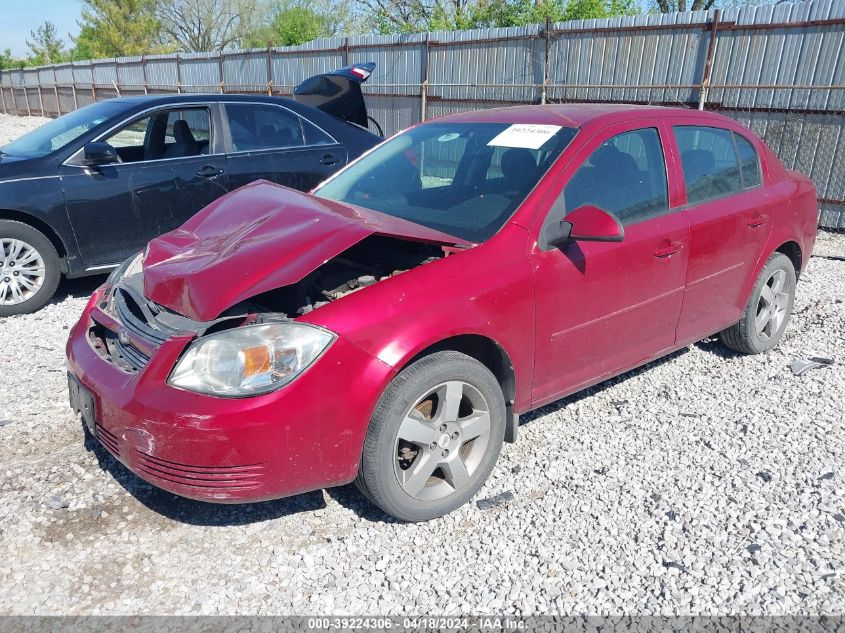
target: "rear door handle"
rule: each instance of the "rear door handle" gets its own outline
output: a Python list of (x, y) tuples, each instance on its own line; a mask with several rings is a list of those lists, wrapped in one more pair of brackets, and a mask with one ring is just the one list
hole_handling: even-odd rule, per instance
[(747, 224), (749, 228), (756, 228), (763, 225), (767, 223), (768, 219), (768, 215), (760, 214), (749, 220), (748, 220)]
[(225, 170), (209, 165), (207, 165), (196, 171), (196, 176), (204, 178), (211, 178), (223, 174)]
[(335, 156), (330, 154), (326, 154), (318, 161), (320, 164), (330, 166), (337, 164), (339, 161)]
[(682, 242), (673, 241), (664, 246), (662, 246), (654, 251), (654, 256), (661, 258), (665, 258), (677, 253), (684, 247)]

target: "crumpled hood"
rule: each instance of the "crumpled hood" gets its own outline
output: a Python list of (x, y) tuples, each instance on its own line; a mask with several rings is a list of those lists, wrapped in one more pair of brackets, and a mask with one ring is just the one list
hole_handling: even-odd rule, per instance
[(466, 244), (458, 238), (385, 214), (323, 199), (265, 181), (257, 181), (219, 199), (202, 210), (180, 227), (151, 241), (143, 263), (145, 296), (163, 306), (195, 320), (206, 321), (216, 318), (229, 307), (264, 292), (296, 283), (327, 261), (369, 236), (375, 234), (443, 244)]

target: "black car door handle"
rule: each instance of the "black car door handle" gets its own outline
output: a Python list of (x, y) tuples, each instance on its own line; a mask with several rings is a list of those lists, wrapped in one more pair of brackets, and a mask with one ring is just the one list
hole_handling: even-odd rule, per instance
[(196, 176), (204, 178), (211, 178), (223, 174), (223, 169), (218, 168), (209, 165), (203, 167), (196, 172)]
[(337, 164), (339, 161), (335, 156), (330, 154), (326, 154), (318, 161), (320, 164), (329, 166)]

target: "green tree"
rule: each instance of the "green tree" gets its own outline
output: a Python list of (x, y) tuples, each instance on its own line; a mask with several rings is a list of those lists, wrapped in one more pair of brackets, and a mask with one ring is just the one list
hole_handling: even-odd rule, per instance
[(430, 5), (421, 0), (358, 0), (365, 10), (374, 16), (374, 29), (382, 33), (395, 33), (434, 30), (446, 30), (518, 26), (545, 22), (547, 18), (554, 21), (608, 17), (638, 13), (638, 7), (635, 0), (544, 0), (539, 2), (534, 0), (436, 0)]
[(59, 63), (67, 59), (67, 55), (64, 49), (64, 43), (58, 36), (57, 29), (53, 23), (46, 21), (34, 31), (30, 31), (31, 40), (27, 39), (27, 44), (30, 48), (31, 54), (29, 61), (31, 65), (43, 65)]
[(360, 25), (356, 25), (351, 18), (350, 5), (346, 0), (276, 0), (267, 7), (256, 28), (245, 34), (242, 40), (243, 47), (287, 46), (296, 45), (318, 38), (360, 31)]
[(81, 33), (75, 38), (75, 47), (71, 55), (76, 59), (86, 59), (127, 56), (164, 52), (168, 50), (162, 43), (160, 24), (155, 12), (157, 4), (157, 0), (83, 0), (84, 6), (79, 24)]

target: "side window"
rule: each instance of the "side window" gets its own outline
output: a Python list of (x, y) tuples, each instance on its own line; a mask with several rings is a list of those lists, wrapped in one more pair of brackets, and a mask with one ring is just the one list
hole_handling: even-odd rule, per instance
[(328, 134), (307, 120), (303, 118), (301, 122), (304, 133), (305, 145), (326, 145), (337, 144), (337, 141)]
[(733, 133), (735, 145), (739, 160), (741, 181), (743, 190), (760, 185), (760, 172), (759, 159), (756, 151), (752, 144), (744, 137), (738, 133)]
[(567, 213), (581, 206), (592, 205), (613, 213), (625, 224), (632, 224), (662, 214), (668, 210), (668, 188), (665, 161), (657, 128), (645, 128), (620, 134), (609, 139), (596, 149), (570, 179), (563, 192), (565, 207)]
[(731, 132), (727, 130), (716, 128), (692, 126), (675, 126), (674, 130), (682, 165), (687, 195), (687, 202), (691, 204), (726, 196), (742, 190), (739, 166)]
[(131, 123), (104, 139), (115, 148), (124, 163), (193, 156), (208, 153), (211, 139), (210, 116), (207, 108), (188, 108), (159, 111)]
[(298, 115), (284, 108), (271, 105), (243, 104), (226, 104), (226, 110), (232, 141), (233, 151), (245, 151), (299, 147), (305, 144), (302, 121)]

